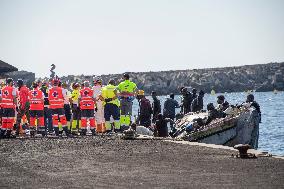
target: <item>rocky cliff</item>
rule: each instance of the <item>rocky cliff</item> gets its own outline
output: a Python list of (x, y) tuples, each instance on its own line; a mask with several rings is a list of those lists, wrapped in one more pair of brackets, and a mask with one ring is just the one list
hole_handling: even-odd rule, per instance
[[(241, 92), (249, 90), (264, 91), (271, 91), (275, 89), (280, 90), (284, 90), (284, 62), (280, 63), (273, 63), (241, 66), (235, 67), (214, 68), (187, 70), (166, 71), (156, 72), (140, 72), (138, 73), (130, 72), (131, 79), (136, 82), (139, 88), (144, 90), (148, 94), (153, 90), (157, 91), (160, 95), (179, 92), (179, 88), (183, 86), (191, 87), (204, 90), (205, 92), (209, 92), (213, 89), (217, 92)], [(94, 76), (83, 76), (85, 75), (77, 76), (70, 75), (61, 78), (69, 83), (76, 81), (81, 82), (84, 80), (89, 80), (91, 81)], [(121, 74), (113, 74), (111, 75), (104, 75), (98, 76), (102, 78), (104, 84), (106, 84), (108, 80), (112, 78), (117, 80), (121, 80)]]

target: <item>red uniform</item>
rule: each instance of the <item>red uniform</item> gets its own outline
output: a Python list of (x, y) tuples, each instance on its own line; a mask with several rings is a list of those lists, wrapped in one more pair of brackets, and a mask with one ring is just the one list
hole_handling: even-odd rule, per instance
[(19, 91), (19, 97), (20, 109), (25, 109), (26, 105), (26, 104), (28, 100), (28, 99), (29, 90), (25, 85), (21, 87)]
[(30, 105), (30, 125), (31, 127), (35, 127), (36, 118), (38, 118), (38, 131), (43, 131), (45, 130), (44, 123), (44, 97), (43, 93), (40, 89), (36, 88), (30, 91), (29, 92), (29, 96), (28, 94)]
[(88, 109), (93, 110), (94, 108), (93, 90), (88, 87), (84, 87), (84, 88), (80, 90), (80, 106), (81, 110), (86, 109)]
[(58, 120), (59, 122), (58, 117), (59, 117), (63, 129), (66, 133), (66, 134), (68, 133), (67, 122), (64, 112), (64, 97), (63, 93), (62, 88), (56, 86), (56, 87), (51, 88), (49, 91), (48, 97), (49, 101), (49, 108), (51, 109), (52, 113), (53, 126), (55, 131), (56, 135), (59, 135)]
[(28, 101), (29, 89), (24, 85), (20, 87), (18, 91), (18, 95), (17, 95), (19, 100), (18, 101), (19, 105), (19, 109), (18, 111), (16, 125), (17, 125), (16, 130), (16, 132), (18, 135), (21, 129), (21, 124), (23, 124), (22, 120), (23, 121), (30, 118), (29, 117), (28, 111), (29, 111), (27, 103)]
[(1, 91), (2, 100), (1, 105), (3, 109), (2, 128), (4, 130), (12, 130), (15, 118), (15, 108), (16, 106), (14, 102), (14, 98), (15, 98), (17, 93), (15, 88), (11, 86), (5, 86)]
[(50, 106), (48, 107), (51, 109), (57, 109), (64, 108), (64, 98), (62, 88), (58, 87), (54, 87), (49, 90), (49, 94), (48, 97)]
[(87, 125), (87, 119), (89, 119), (90, 123), (90, 127), (92, 131), (93, 132), (94, 132), (95, 126), (94, 109), (95, 102), (94, 101), (93, 94), (94, 96), (93, 90), (88, 87), (84, 87), (84, 88), (80, 90), (80, 100), (81, 118), (81, 123), (82, 129), (86, 129)]

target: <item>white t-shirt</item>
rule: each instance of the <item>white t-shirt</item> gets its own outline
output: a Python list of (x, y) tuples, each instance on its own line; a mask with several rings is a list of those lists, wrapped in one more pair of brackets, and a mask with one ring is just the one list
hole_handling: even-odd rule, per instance
[(102, 86), (98, 85), (97, 85), (93, 87), (93, 91), (94, 91), (93, 97), (98, 100), (98, 97), (101, 95), (102, 91)]
[(69, 104), (70, 103), (69, 100), (71, 97), (71, 92), (67, 89), (62, 88), (62, 91), (64, 99), (64, 104)]
[(153, 136), (153, 132), (147, 128), (143, 126), (136, 126), (136, 133), (139, 134), (144, 135)]

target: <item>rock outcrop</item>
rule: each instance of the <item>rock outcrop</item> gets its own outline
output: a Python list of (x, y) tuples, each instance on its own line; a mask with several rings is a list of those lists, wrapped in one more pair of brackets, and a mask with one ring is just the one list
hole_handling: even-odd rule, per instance
[(30, 86), (35, 79), (35, 74), (31, 72), (23, 71), (17, 71), (19, 70), (15, 67), (7, 63), (0, 60), (0, 77), (2, 80), (9, 77), (13, 78), (15, 81), (19, 79), (23, 79), (25, 84), (27, 84), (27, 86)]
[[(133, 81), (137, 83), (139, 89), (143, 89), (148, 94), (153, 90), (157, 91), (160, 95), (172, 93), (179, 93), (179, 88), (183, 86), (195, 88), (209, 92), (213, 89), (217, 92), (241, 92), (249, 90), (264, 91), (271, 91), (275, 89), (280, 90), (284, 90), (284, 62), (280, 63), (273, 63), (241, 66), (235, 67), (214, 68), (187, 70), (153, 72), (141, 72), (137, 73), (133, 72), (129, 73)], [(60, 78), (68, 83), (75, 82), (81, 82), (84, 80), (92, 80), (94, 76), (85, 76), (83, 75), (77, 76), (70, 75)], [(121, 79), (121, 74), (112, 74), (108, 75), (103, 75), (99, 76), (105, 85), (111, 77), (112, 78), (118, 81)]]

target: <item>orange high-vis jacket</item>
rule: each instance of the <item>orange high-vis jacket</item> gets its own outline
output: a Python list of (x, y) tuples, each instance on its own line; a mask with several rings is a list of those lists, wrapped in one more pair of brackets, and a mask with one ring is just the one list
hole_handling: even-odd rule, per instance
[(13, 91), (15, 91), (15, 88), (11, 86), (6, 86), (1, 90), (2, 98), (1, 107), (4, 108), (14, 108), (17, 106), (14, 103), (14, 98), (15, 96), (13, 95)]
[(54, 87), (50, 89), (49, 92), (48, 97), (50, 106), (49, 104), (49, 108), (51, 109), (56, 109), (63, 108), (64, 106), (64, 98), (62, 90), (62, 88), (58, 87)]
[(94, 104), (93, 94), (93, 90), (88, 87), (84, 87), (84, 88), (80, 90), (80, 108), (83, 109), (94, 109), (94, 106), (95, 102)]
[(44, 98), (43, 93), (40, 89), (36, 88), (30, 91), (29, 92), (30, 109), (31, 110), (44, 110)]

